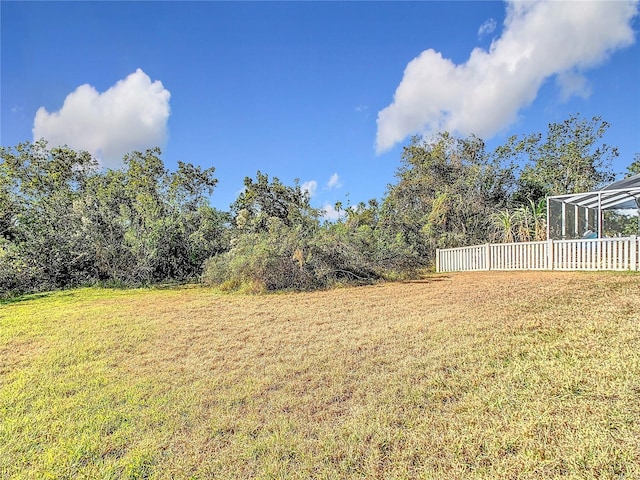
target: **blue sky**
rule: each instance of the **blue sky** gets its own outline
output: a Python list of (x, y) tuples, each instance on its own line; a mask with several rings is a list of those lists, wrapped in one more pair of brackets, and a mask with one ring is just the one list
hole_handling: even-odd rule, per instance
[(124, 151), (160, 145), (167, 168), (175, 168), (178, 159), (206, 167), (214, 166), (219, 183), (212, 197), (212, 205), (226, 210), (242, 187), (242, 180), (259, 170), (290, 184), (297, 178), (309, 189), (316, 207), (353, 203), (383, 196), (399, 164), (401, 150), (414, 132), (429, 135), (444, 128), (460, 135), (479, 134), (492, 149), (511, 135), (546, 131), (546, 126), (579, 111), (585, 117), (600, 115), (612, 125), (604, 141), (621, 150), (613, 170), (622, 173), (640, 149), (640, 22), (637, 2), (548, 3), (456, 2), (1, 2), (1, 145), (10, 146), (45, 135), (50, 141), (93, 151), (105, 166), (116, 166)]

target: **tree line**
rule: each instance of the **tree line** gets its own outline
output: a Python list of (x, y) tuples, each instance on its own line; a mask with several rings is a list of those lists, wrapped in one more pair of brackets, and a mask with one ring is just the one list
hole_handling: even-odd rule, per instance
[[(339, 221), (327, 222), (297, 181), (290, 186), (259, 171), (254, 178), (245, 177), (244, 188), (227, 212), (215, 209), (208, 203), (217, 183), (215, 171), (179, 161), (177, 171), (167, 171), (157, 148), (125, 155), (122, 168), (102, 170), (92, 155), (64, 147), (49, 148), (44, 140), (0, 149), (0, 296), (85, 285), (134, 286), (160, 283), (199, 281), (229, 290), (244, 289), (252, 291), (323, 288), (339, 283), (361, 283), (414, 276), (434, 262), (435, 249), (496, 241), (541, 239), (545, 231), (544, 201), (546, 196), (591, 190), (614, 179), (610, 164), (619, 152), (601, 141), (610, 124), (598, 117), (586, 119), (574, 114), (563, 122), (549, 124), (548, 132), (510, 137), (506, 143), (489, 152), (482, 139), (474, 136), (459, 138), (445, 132), (428, 139), (417, 135), (403, 150), (399, 168), (383, 199), (344, 206), (338, 201)], [(637, 155), (628, 172), (640, 172), (640, 159)]]

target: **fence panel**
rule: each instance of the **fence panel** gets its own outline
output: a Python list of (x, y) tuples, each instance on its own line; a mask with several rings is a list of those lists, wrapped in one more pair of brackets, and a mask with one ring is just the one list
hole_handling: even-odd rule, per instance
[(637, 262), (632, 262), (632, 248), (636, 251), (638, 243), (636, 237), (627, 237), (623, 238), (587, 239), (565, 240), (553, 241), (553, 268), (559, 270), (637, 270)]
[(441, 272), (487, 270), (541, 270), (546, 269), (569, 270), (640, 270), (640, 237), (633, 236), (623, 238), (583, 239), (497, 244), (489, 244), (439, 250), (437, 252), (437, 271)]
[(496, 270), (515, 270), (546, 269), (547, 242), (523, 242), (521, 243), (495, 244), (489, 245), (489, 269)]
[(447, 272), (454, 271), (466, 271), (483, 270), (487, 269), (486, 264), (486, 255), (484, 254), (485, 246), (481, 245), (478, 246), (462, 247), (453, 249), (439, 250), (439, 271)]

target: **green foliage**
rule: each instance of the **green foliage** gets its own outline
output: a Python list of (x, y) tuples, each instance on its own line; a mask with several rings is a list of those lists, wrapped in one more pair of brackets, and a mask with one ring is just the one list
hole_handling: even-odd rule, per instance
[(34, 290), (39, 287), (44, 290), (48, 285), (42, 284), (43, 272), (33, 265), (29, 265), (24, 261), (15, 245), (5, 240), (0, 239), (0, 299), (20, 294), (28, 290)]
[(230, 250), (207, 261), (202, 279), (205, 283), (220, 286), (224, 289), (244, 289), (254, 291), (264, 291), (288, 289), (303, 290), (326, 287), (341, 282), (371, 282), (383, 276), (383, 269), (376, 264), (378, 251), (377, 237), (374, 230), (378, 220), (378, 203), (373, 199), (367, 206), (363, 203), (354, 208), (350, 207), (346, 210), (346, 222), (320, 224), (319, 212), (310, 206), (308, 195), (302, 191), (297, 183), (292, 187), (283, 185), (277, 177), (270, 182), (268, 176), (258, 172), (256, 181), (246, 178), (244, 190), (232, 207), (235, 217)]
[(312, 228), (316, 222), (319, 212), (311, 207), (308, 193), (303, 191), (297, 181), (293, 187), (286, 186), (276, 177), (269, 181), (269, 176), (258, 171), (255, 181), (249, 177), (245, 177), (244, 184), (244, 189), (231, 207), (232, 213), (236, 221), (236, 226), (242, 231), (264, 231), (268, 229), (268, 224), (271, 218), (278, 218), (288, 227), (299, 225), (305, 225)]
[(327, 233), (332, 239), (328, 244), (338, 243), (342, 247), (327, 253), (335, 256), (340, 252), (349, 264), (357, 264), (366, 269), (361, 271), (361, 275), (379, 278), (407, 278), (415, 276), (420, 265), (415, 262), (414, 250), (405, 242), (400, 234), (392, 235), (384, 228), (383, 206), (376, 199), (371, 199), (367, 203), (361, 202), (356, 207), (350, 206), (345, 209), (346, 219), (332, 226)]
[(77, 153), (67, 148), (56, 148), (49, 151), (45, 142), (19, 144), (15, 149), (0, 148), (0, 179), (4, 200), (0, 205), (0, 215), (2, 219), (3, 262), (7, 262), (4, 281), (0, 285), (0, 292), (53, 288), (60, 285), (80, 283), (90, 278), (91, 248), (81, 231), (82, 216), (77, 207), (88, 177), (95, 171), (97, 164), (86, 152)]
[(489, 229), (489, 217), (492, 211), (506, 205), (513, 178), (511, 167), (505, 167), (486, 153), (484, 143), (475, 136), (461, 140), (444, 132), (430, 141), (414, 136), (410, 145), (405, 148), (402, 155), (402, 164), (397, 173), (398, 183), (390, 186), (382, 208), (381, 221), (382, 236), (386, 245), (394, 245), (405, 251), (405, 264), (425, 265), (431, 262), (436, 248), (444, 248), (482, 242), (486, 240)]
[(205, 259), (227, 248), (229, 215), (210, 208), (206, 199), (216, 185), (213, 168), (205, 170), (180, 161), (177, 172), (167, 172), (161, 159), (159, 149), (150, 149), (145, 152), (133, 152), (125, 156), (123, 169), (99, 171), (97, 162), (87, 152), (75, 152), (67, 148), (48, 149), (45, 141), (39, 141), (0, 150), (0, 286), (0, 293), (36, 291), (99, 282), (133, 285), (165, 281), (184, 281), (198, 276)]
[(584, 119), (578, 113), (559, 123), (549, 123), (546, 136), (536, 133), (521, 138), (513, 137), (499, 151), (501, 156), (516, 159), (523, 159), (525, 164), (518, 181), (519, 189), (515, 195), (515, 203), (525, 203), (530, 199), (537, 203), (546, 196), (590, 191), (597, 187), (615, 180), (610, 168), (612, 160), (619, 155), (617, 149), (601, 142), (610, 124), (599, 117)]
[(236, 236), (230, 251), (206, 261), (203, 279), (207, 284), (220, 285), (233, 289), (243, 287), (256, 291), (291, 289), (305, 290), (314, 287), (313, 274), (305, 263), (304, 246), (304, 234), (300, 229), (289, 227), (278, 217), (269, 217), (265, 230), (257, 232), (245, 232)]
[(516, 241), (516, 216), (514, 212), (506, 208), (505, 209), (496, 211), (491, 214), (490, 219), (494, 232), (493, 239), (504, 243), (511, 243)]
[(492, 213), (490, 219), (493, 229), (491, 240), (505, 243), (539, 241), (546, 239), (546, 203), (544, 199), (536, 204), (530, 199), (528, 205), (521, 205), (515, 208), (506, 208)]
[[(610, 124), (598, 117), (586, 119), (577, 114), (560, 123), (551, 123), (545, 136), (539, 133), (519, 137), (513, 136), (503, 145), (496, 149), (495, 155), (503, 160), (522, 165), (516, 188), (511, 195), (509, 206), (491, 214), (494, 239), (500, 241), (523, 241), (542, 240), (546, 238), (545, 200), (547, 196), (591, 191), (614, 180), (615, 176), (610, 169), (612, 159), (618, 155), (617, 149), (601, 142)], [(633, 163), (629, 168), (629, 172), (635, 172)]]
[[(244, 188), (227, 213), (211, 208), (207, 201), (216, 186), (215, 171), (179, 161), (176, 172), (166, 170), (158, 148), (126, 154), (122, 169), (101, 171), (90, 154), (63, 148), (48, 149), (45, 141), (0, 148), (0, 296), (94, 283), (127, 286), (198, 279), (231, 290), (267, 291), (284, 289), (307, 290), (342, 283), (368, 283), (380, 279), (413, 276), (433, 262), (435, 249), (499, 241), (507, 242), (541, 240), (546, 236), (545, 196), (590, 190), (614, 178), (609, 167), (618, 150), (601, 142), (609, 124), (597, 117), (588, 120), (574, 114), (562, 123), (551, 123), (545, 136), (539, 133), (512, 138), (489, 153), (479, 137), (456, 138), (445, 131), (430, 140), (417, 136), (404, 148), (394, 184), (389, 185), (382, 201), (372, 200), (344, 207), (340, 201), (335, 206), (341, 217), (335, 222), (323, 222), (320, 211), (311, 206), (310, 198), (297, 181), (291, 187), (258, 171), (255, 178), (245, 177)], [(610, 214), (607, 221), (621, 232), (637, 233), (637, 219)], [(638, 154), (627, 173), (640, 173)]]
[(640, 232), (638, 224), (638, 216), (625, 214), (627, 212), (612, 210), (603, 212), (603, 234), (608, 237), (623, 236), (640, 235)]
[(381, 269), (376, 269), (363, 244), (367, 241), (366, 226), (357, 232), (349, 233), (336, 228), (327, 228), (319, 229), (314, 236), (308, 236), (299, 229), (286, 226), (280, 219), (271, 216), (268, 229), (262, 232), (246, 233), (237, 237), (231, 250), (207, 260), (202, 279), (205, 284), (220, 286), (224, 290), (272, 291), (289, 289), (298, 290), (307, 290), (327, 287), (341, 283), (369, 283), (383, 277)]
[(377, 248), (375, 233), (369, 225), (361, 225), (357, 227), (350, 227), (346, 225), (336, 225), (325, 229), (314, 239), (310, 246), (310, 254), (308, 258), (308, 263), (312, 268), (319, 285), (326, 286), (343, 283), (368, 283), (384, 277), (386, 273), (384, 268), (378, 263), (376, 258)]
[(627, 168), (626, 178), (635, 175), (640, 174), (640, 153), (636, 153), (634, 156), (634, 160)]

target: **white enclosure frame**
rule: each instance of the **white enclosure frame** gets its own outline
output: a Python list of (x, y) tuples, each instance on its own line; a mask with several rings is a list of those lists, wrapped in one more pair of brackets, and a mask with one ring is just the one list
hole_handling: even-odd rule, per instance
[[(635, 175), (611, 184), (597, 191), (583, 193), (552, 196), (547, 198), (547, 239), (551, 239), (552, 235), (551, 228), (551, 202), (558, 202), (562, 205), (561, 222), (561, 234), (559, 239), (569, 239), (568, 230), (569, 226), (573, 228), (574, 237), (578, 236), (589, 228), (596, 231), (598, 238), (602, 238), (603, 226), (603, 210), (635, 209), (637, 213), (640, 209), (640, 175)], [(566, 215), (568, 205), (574, 207), (574, 225), (567, 225)], [(595, 212), (595, 225), (589, 225), (589, 212)], [(581, 229), (579, 223), (581, 210), (585, 223)]]

